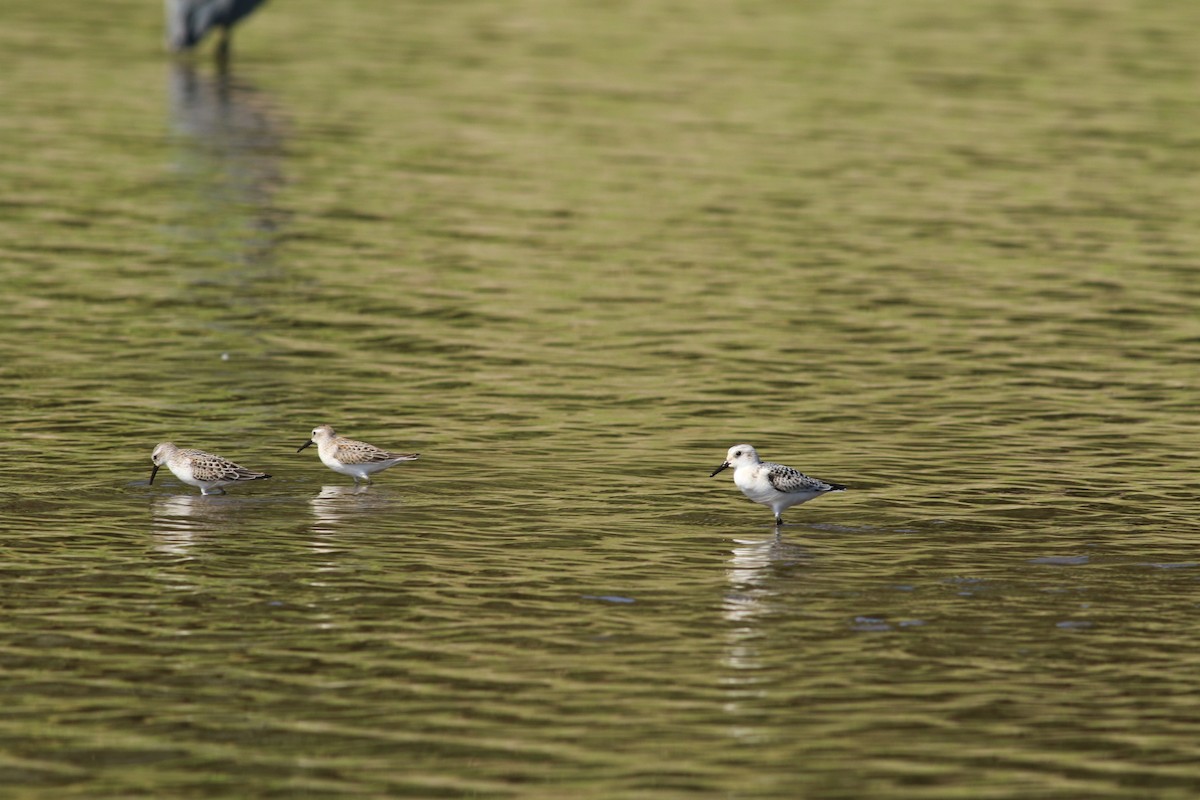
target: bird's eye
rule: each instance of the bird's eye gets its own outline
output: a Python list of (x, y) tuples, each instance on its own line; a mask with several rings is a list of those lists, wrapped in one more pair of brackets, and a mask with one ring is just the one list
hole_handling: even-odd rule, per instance
[(738, 458), (742, 455), (741, 451), (736, 451), (734, 454), (735, 459), (736, 458)]

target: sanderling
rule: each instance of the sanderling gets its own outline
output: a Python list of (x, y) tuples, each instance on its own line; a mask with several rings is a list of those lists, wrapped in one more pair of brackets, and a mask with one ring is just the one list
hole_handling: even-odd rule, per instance
[(364, 442), (338, 436), (330, 425), (321, 425), (312, 430), (310, 440), (298, 448), (297, 453), (313, 444), (317, 444), (320, 459), (330, 469), (342, 474), (352, 476), (357, 484), (360, 480), (370, 483), (370, 474), (381, 471), (402, 462), (416, 460), (420, 455), (415, 453), (407, 454), (393, 453)]
[(153, 467), (149, 483), (152, 484), (158, 470), (164, 464), (182, 482), (200, 488), (203, 495), (225, 494), (221, 487), (241, 482), (271, 478), (268, 474), (246, 469), (220, 456), (193, 449), (181, 449), (168, 441), (157, 445), (152, 454)]
[(729, 448), (724, 462), (710, 474), (710, 478), (730, 466), (735, 467), (734, 482), (751, 501), (769, 506), (774, 513), (776, 525), (784, 524), (781, 515), (786, 508), (806, 502), (829, 492), (846, 490), (846, 486), (826, 482), (803, 474), (793, 468), (780, 464), (761, 460), (754, 447), (743, 443)]

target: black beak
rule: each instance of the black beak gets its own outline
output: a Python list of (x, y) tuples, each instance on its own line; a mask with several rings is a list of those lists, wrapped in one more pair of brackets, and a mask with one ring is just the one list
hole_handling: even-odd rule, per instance
[(297, 454), (314, 443), (311, 439), (297, 449)]
[(160, 467), (159, 465), (153, 465), (152, 470), (149, 481), (149, 484), (152, 485), (155, 478), (156, 474)]
[(725, 461), (717, 468), (710, 474), (710, 478), (714, 476), (730, 466), (729, 462)]

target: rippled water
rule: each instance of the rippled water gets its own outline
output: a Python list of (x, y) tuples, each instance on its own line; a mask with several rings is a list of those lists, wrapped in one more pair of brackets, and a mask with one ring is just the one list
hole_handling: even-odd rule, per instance
[[(9, 434), (1, 467), (0, 782), (17, 796), (810, 797), (1191, 797), (1200, 783), (1196, 520), (1200, 442), (1193, 414), (1200, 362), (1198, 6), (1128, 0), (991, 3), (411, 3), (271, 3), (237, 34), (231, 73), (163, 57), (158, 5), (129, 2), (10, 8), (0, 29), (0, 276), (6, 289), (0, 367)], [(781, 530), (713, 467), (736, 441), (853, 490), (790, 510)], [(150, 449), (161, 439), (216, 451), (276, 477), (206, 498), (164, 473), (148, 486)], [(423, 453), (360, 491), (298, 447), (319, 422), (384, 446)]]

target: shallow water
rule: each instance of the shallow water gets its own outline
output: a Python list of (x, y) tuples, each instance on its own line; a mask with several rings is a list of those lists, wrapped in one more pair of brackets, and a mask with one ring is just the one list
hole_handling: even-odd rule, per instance
[[(0, 275), (6, 288), (0, 367), (9, 434), (1, 469), (0, 780), (15, 796), (812, 797), (1192, 797), (1200, 780), (1196, 520), (1200, 442), (1193, 415), (1200, 358), (1196, 27), (1200, 10), (1187, 4), (858, 2), (401, 4), (271, 4), (238, 31), (231, 74), (163, 57), (157, 5), (128, 2), (10, 9), (0, 30)], [(853, 490), (789, 510), (781, 531), (723, 475), (707, 478), (730, 444), (739, 443)], [(150, 449), (162, 439), (215, 451), (275, 477), (207, 498), (163, 472), (148, 486)], [(297, 447), (324, 421), (348, 435), (422, 455), (360, 490)]]

